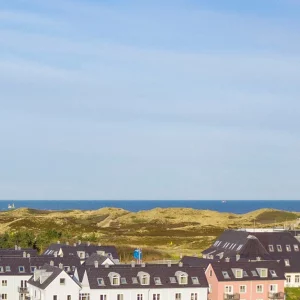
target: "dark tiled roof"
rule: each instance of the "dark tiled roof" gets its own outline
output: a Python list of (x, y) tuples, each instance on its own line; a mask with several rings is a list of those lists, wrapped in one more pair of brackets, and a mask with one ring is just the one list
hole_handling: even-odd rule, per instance
[(3, 271), (2, 273), (0, 270), (0, 275), (5, 273), (5, 276), (26, 275), (32, 275), (30, 265), (29, 258), (17, 257), (1, 257), (0, 260), (0, 267)]
[[(122, 288), (156, 288), (201, 287), (207, 288), (208, 285), (203, 267), (190, 267), (186, 266), (180, 267), (177, 265), (173, 265), (172, 266), (151, 264), (144, 267), (137, 265), (134, 268), (130, 265), (113, 265), (108, 268), (104, 267), (98, 268), (87, 266), (78, 271), (79, 275), (81, 281), (84, 273), (86, 271), (91, 289)], [(150, 274), (150, 285), (141, 285), (138, 279), (137, 283), (133, 283), (132, 277), (138, 278), (138, 273), (143, 272)], [(121, 278), (126, 278), (126, 283), (122, 285), (122, 279), (120, 286), (111, 285), (109, 274), (112, 272), (119, 274)], [(184, 285), (179, 285), (175, 274), (179, 271), (184, 272), (188, 274), (188, 284)], [(155, 277), (159, 277), (161, 281), (161, 285), (156, 285), (154, 279)], [(104, 285), (99, 286), (97, 279), (102, 277), (104, 281)], [(194, 284), (191, 277), (197, 277), (199, 284)], [(175, 278), (175, 282), (171, 284), (170, 276)]]
[[(233, 261), (227, 262), (221, 261), (223, 262), (211, 262), (211, 265), (219, 281), (244, 281), (255, 280), (253, 281), (260, 280), (285, 280), (284, 272), (280, 266), (276, 261), (267, 261), (245, 262), (239, 262)], [(236, 278), (233, 272), (233, 269), (241, 269), (247, 273), (241, 278)], [(262, 269), (267, 267), (268, 271), (267, 277), (260, 277), (256, 269)], [(276, 276), (272, 277), (271, 271), (275, 272)], [(224, 276), (223, 272), (227, 272), (228, 276)], [(251, 272), (255, 270), (255, 275)]]
[(31, 277), (28, 282), (29, 284), (37, 287), (41, 289), (44, 289), (63, 271), (59, 268), (50, 266), (48, 265), (46, 265), (42, 267), (41, 272), (43, 269), (43, 271), (51, 273), (49, 277), (43, 282), (41, 283), (39, 278), (36, 280), (34, 280), (34, 276)]
[(26, 255), (29, 254), (31, 255), (29, 256), (38, 256), (37, 251), (38, 250), (29, 248), (31, 249), (25, 248), (27, 249), (14, 250), (16, 249), (0, 249), (0, 257), (23, 257), (25, 251)]
[(85, 260), (85, 265), (94, 265), (95, 261), (97, 261), (99, 265), (102, 265), (106, 260), (110, 260), (114, 265), (114, 263), (111, 259), (106, 256), (99, 255), (96, 253), (94, 253)]
[(184, 256), (181, 260), (181, 263), (182, 261), (183, 265), (188, 266), (202, 267), (206, 269), (209, 264), (210, 264), (211, 260), (207, 259), (200, 258), (191, 256)]

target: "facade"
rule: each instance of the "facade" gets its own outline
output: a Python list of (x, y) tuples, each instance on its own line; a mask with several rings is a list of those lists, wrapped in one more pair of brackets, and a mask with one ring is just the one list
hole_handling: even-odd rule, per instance
[(285, 299), (284, 290), (284, 283), (285, 279), (284, 274), (276, 262), (271, 262), (262, 261), (258, 262), (211, 262), (206, 270), (206, 275), (209, 286), (209, 293), (208, 300), (227, 300), (231, 299), (236, 300), (250, 300)]

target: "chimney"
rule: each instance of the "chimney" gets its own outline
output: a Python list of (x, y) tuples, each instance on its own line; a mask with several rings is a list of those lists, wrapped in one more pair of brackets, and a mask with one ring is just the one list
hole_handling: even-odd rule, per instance
[(79, 240), (78, 243), (79, 246), (81, 244), (81, 240)]
[(99, 262), (98, 261), (94, 261), (94, 264), (95, 268), (98, 268)]
[(228, 257), (226, 257), (225, 260), (225, 262), (230, 262), (230, 258)]
[(134, 268), (135, 266), (135, 262), (133, 260), (131, 263), (131, 267)]
[(142, 267), (144, 268), (146, 265), (145, 263), (142, 263), (141, 266)]
[(90, 246), (90, 242), (88, 240), (87, 245), (88, 246)]
[(58, 255), (57, 251), (54, 252), (54, 257), (57, 257)]
[(26, 258), (26, 252), (24, 250), (23, 254), (23, 258)]
[(109, 264), (107, 262), (105, 265), (105, 268), (109, 268)]
[(197, 257), (197, 254), (195, 252), (194, 257)]
[(183, 267), (183, 263), (181, 262), (179, 262), (178, 266), (181, 267)]
[(172, 261), (168, 260), (167, 265), (169, 267), (171, 267), (171, 262)]
[(256, 257), (256, 260), (259, 261), (261, 260), (261, 257)]
[(63, 269), (63, 264), (61, 262), (59, 265), (60, 270), (61, 269)]
[(98, 246), (101, 246), (101, 243), (98, 243)]
[(238, 254), (236, 254), (236, 261), (239, 261), (240, 259), (240, 255)]
[(21, 250), (21, 248), (22, 247), (18, 246), (18, 250)]
[(30, 258), (30, 253), (27, 253), (27, 258)]
[(15, 250), (18, 250), (18, 246), (16, 244), (14, 247)]
[(50, 262), (50, 266), (54, 266), (54, 261), (52, 259)]
[(181, 252), (180, 254), (180, 258), (181, 260), (183, 256)]
[(69, 247), (69, 242), (67, 240), (66, 245), (68, 245)]
[(60, 241), (58, 239), (57, 244), (60, 244)]
[(78, 246), (76, 245), (78, 244), (74, 243), (74, 247)]

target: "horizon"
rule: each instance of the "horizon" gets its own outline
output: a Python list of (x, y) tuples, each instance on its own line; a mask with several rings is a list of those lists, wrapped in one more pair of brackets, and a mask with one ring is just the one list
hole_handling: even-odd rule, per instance
[(285, 199), (299, 200), (300, 134), (299, 102), (300, 54), (299, 29), (300, 2), (292, 0), (255, 0), (248, 3), (235, 0), (204, 0), (146, 1), (43, 0), (12, 0), (0, 2), (0, 39), (2, 43), (0, 51), (0, 135), (1, 139), (0, 162), (0, 197), (3, 201), (56, 200), (85, 200), (113, 201), (117, 199), (143, 201), (150, 199), (161, 201), (190, 200), (201, 201), (242, 200), (272, 201)]

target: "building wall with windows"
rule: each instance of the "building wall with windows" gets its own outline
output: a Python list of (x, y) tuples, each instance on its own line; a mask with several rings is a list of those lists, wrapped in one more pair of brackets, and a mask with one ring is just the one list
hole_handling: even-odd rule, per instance
[(288, 287), (300, 287), (300, 273), (285, 273), (286, 280), (285, 282), (285, 286)]
[(25, 295), (27, 290), (27, 282), (31, 276), (32, 275), (17, 275), (19, 276), (14, 275), (10, 276), (6, 274), (4, 275), (5, 274), (1, 275), (0, 276), (0, 299), (3, 300), (8, 300), (15, 299), (20, 300), (25, 299)]

